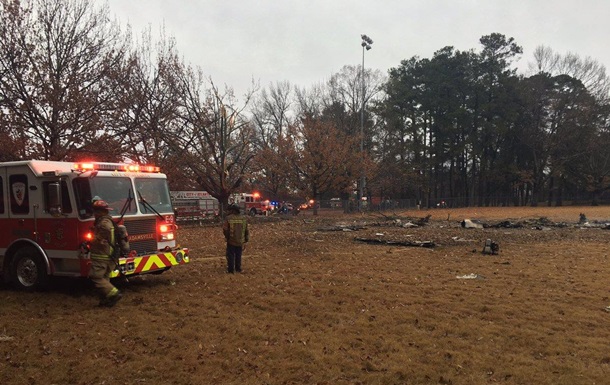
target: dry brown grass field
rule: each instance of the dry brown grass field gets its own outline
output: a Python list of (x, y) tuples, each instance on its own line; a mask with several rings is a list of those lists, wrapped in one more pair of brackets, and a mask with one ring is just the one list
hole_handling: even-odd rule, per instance
[[(252, 239), (244, 254), (244, 274), (225, 274), (224, 245), (219, 225), (184, 226), (179, 229), (180, 242), (191, 249), (192, 263), (157, 276), (137, 277), (119, 285), (126, 295), (114, 309), (99, 308), (88, 283), (78, 280), (56, 281), (48, 292), (26, 293), (0, 287), (0, 385), (99, 384), (495, 384), (552, 385), (610, 384), (610, 314), (605, 308), (610, 305), (609, 230), (602, 228), (610, 219), (610, 207), (481, 208), (429, 210), (348, 215), (326, 212), (255, 218), (251, 222)], [(486, 255), (481, 252), (486, 238), (500, 245), (498, 255)], [(477, 219), (489, 226), (479, 229), (464, 229), (459, 223), (465, 219)], [(399, 243), (433, 241), (434, 247), (403, 246)], [(416, 228), (403, 225), (431, 215), (428, 222)], [(578, 225), (580, 212), (586, 214), (589, 224)], [(380, 240), (380, 244), (361, 242), (354, 238)], [(495, 226), (505, 221), (518, 226)]]

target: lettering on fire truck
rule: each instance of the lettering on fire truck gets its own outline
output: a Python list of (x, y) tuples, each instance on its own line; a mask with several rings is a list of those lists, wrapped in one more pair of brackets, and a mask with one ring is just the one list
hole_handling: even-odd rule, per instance
[(131, 250), (130, 254), (119, 258), (116, 269), (110, 276), (160, 273), (174, 266), (186, 264), (190, 262), (188, 249), (177, 246), (175, 220), (166, 177), (157, 166), (117, 163), (88, 162), (78, 163), (30, 160), (0, 163), (0, 225), (11, 230), (0, 233), (0, 269), (3, 279), (17, 288), (32, 289), (44, 286), (49, 276), (88, 277), (90, 265), (88, 243), (92, 238), (93, 217), (92, 200), (96, 196), (108, 203), (114, 220), (123, 224), (127, 228)]

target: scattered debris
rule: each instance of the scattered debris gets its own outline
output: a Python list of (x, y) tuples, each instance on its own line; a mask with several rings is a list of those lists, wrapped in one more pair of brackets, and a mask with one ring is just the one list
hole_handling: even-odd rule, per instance
[(430, 214), (423, 218), (421, 218), (417, 221), (417, 225), (422, 226), (428, 223), (432, 215)]
[(0, 335), (0, 342), (6, 342), (11, 341), (15, 338), (10, 336), (4, 335)]
[(367, 227), (362, 225), (356, 225), (338, 224), (336, 225), (318, 229), (320, 231), (341, 231), (345, 232), (350, 231), (357, 231), (367, 229)]
[(357, 241), (363, 242), (371, 244), (383, 244), (393, 246), (399, 246), (420, 247), (431, 248), (435, 247), (435, 243), (432, 241), (405, 241), (387, 240), (383, 240), (376, 238), (355, 238), (356, 242)]
[(511, 220), (506, 220), (490, 226), (490, 227), (501, 228), (521, 228), (523, 227), (523, 223), (518, 223), (520, 222), (515, 223), (510, 221)]
[[(480, 219), (471, 219), (467, 218), (458, 223), (464, 228), (484, 229), (489, 228), (504, 228), (509, 229), (526, 228), (544, 231), (550, 231), (554, 228), (564, 228), (573, 227), (591, 229), (596, 228), (610, 230), (610, 221), (606, 220), (600, 221), (589, 221), (584, 213), (580, 213), (580, 218), (578, 223), (572, 222), (554, 222), (545, 217), (518, 220), (512, 219), (505, 219), (495, 223), (490, 223)], [(414, 228), (429, 225), (432, 215), (428, 215), (420, 218), (389, 216), (384, 214), (380, 214), (383, 218), (376, 222), (345, 224), (338, 224), (319, 229), (321, 231), (357, 231), (366, 229), (370, 227), (389, 227)], [(451, 218), (448, 215), (447, 222)]]
[(475, 228), (480, 229), (484, 228), (483, 224), (477, 221), (474, 221), (470, 219), (465, 219), (461, 222), (461, 226), (464, 228)]
[(486, 278), (485, 277), (481, 275), (474, 273), (470, 273), (472, 274), (468, 274), (460, 276), (456, 276), (457, 279), (477, 279), (481, 280)]
[(538, 230), (545, 231), (550, 231), (551, 229), (550, 227), (544, 226), (535, 226), (534, 228)]
[(453, 240), (457, 242), (472, 242), (475, 240), (471, 239), (468, 239), (462, 238), (455, 236), (456, 237), (452, 237)]
[(546, 231), (552, 230), (552, 228), (564, 228), (572, 226), (601, 227), (603, 226), (599, 224), (590, 224), (589, 222), (574, 224), (570, 224), (563, 222), (551, 222), (547, 217), (542, 217), (537, 219), (527, 219), (520, 221), (504, 220), (495, 224), (484, 224), (484, 228), (522, 228), (526, 227), (539, 230)]
[(495, 242), (488, 238), (485, 242), (482, 252), (484, 254), (497, 255), (499, 251), (499, 244)]
[[(387, 219), (383, 221), (367, 224), (372, 227), (376, 226), (379, 227), (386, 226), (407, 228), (411, 228), (423, 226), (430, 222), (431, 214), (419, 219), (405, 218), (391, 218), (382, 214)], [(361, 224), (342, 224), (337, 224), (318, 229), (320, 231), (345, 231), (343, 232), (365, 230), (368, 226)]]
[(380, 213), (386, 220), (383, 222), (376, 223), (375, 225), (380, 226), (385, 226), (390, 225), (400, 227), (415, 227), (424, 226), (429, 223), (430, 219), (433, 216), (430, 214), (421, 218), (405, 217), (400, 217), (390, 216)]
[(579, 222), (577, 223), (582, 224), (588, 223), (588, 221), (585, 214), (584, 213), (580, 213), (579, 216), (580, 216), (579, 221)]

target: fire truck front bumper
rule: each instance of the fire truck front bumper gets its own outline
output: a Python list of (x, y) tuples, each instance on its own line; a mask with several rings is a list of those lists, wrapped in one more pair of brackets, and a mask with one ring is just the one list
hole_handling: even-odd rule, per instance
[(117, 267), (111, 274), (109, 278), (114, 278), (121, 275), (126, 276), (145, 274), (159, 274), (171, 268), (172, 266), (183, 265), (190, 263), (189, 252), (189, 248), (182, 248), (169, 251), (164, 251), (152, 254), (123, 257), (119, 259)]

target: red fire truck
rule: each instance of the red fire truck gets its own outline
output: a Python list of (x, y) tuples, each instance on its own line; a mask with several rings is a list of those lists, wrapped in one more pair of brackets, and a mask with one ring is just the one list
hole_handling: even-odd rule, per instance
[(274, 207), (269, 200), (263, 200), (258, 192), (252, 193), (241, 193), (233, 194), (231, 201), (239, 205), (246, 214), (254, 216), (258, 214), (265, 215), (270, 213), (274, 208)]
[(176, 265), (189, 263), (189, 249), (177, 246), (175, 221), (166, 177), (157, 167), (132, 164), (110, 163), (75, 163), (31, 160), (0, 163), (0, 222), (5, 230), (0, 233), (0, 270), (5, 281), (20, 289), (36, 289), (44, 286), (50, 276), (87, 277), (90, 265), (88, 243), (91, 239), (93, 222), (92, 199), (97, 196), (107, 202), (112, 209), (110, 213), (116, 221), (120, 221), (128, 230), (131, 253), (119, 259), (117, 268), (111, 275), (111, 279), (120, 275), (129, 276), (150, 273), (161, 273)]
[(199, 221), (207, 217), (213, 218), (219, 215), (219, 201), (213, 197), (206, 191), (170, 191), (170, 195), (176, 216), (175, 220), (178, 222)]

